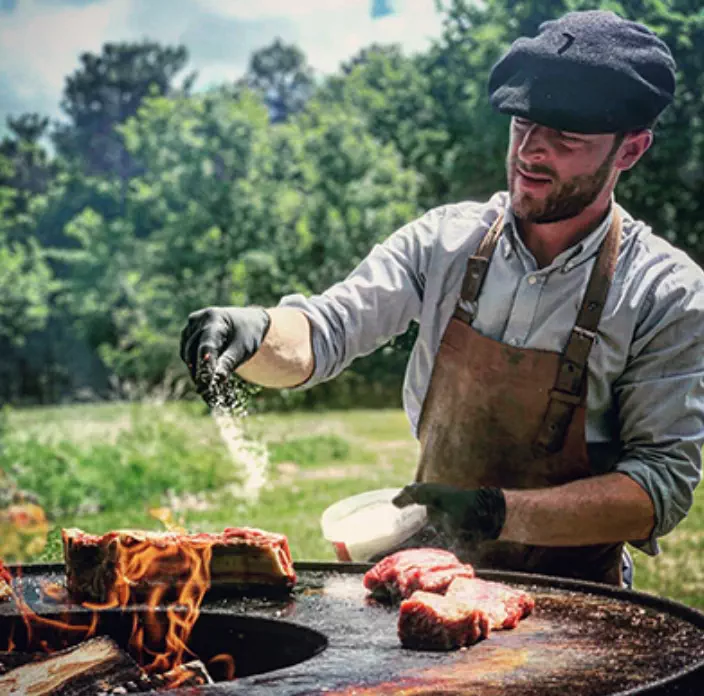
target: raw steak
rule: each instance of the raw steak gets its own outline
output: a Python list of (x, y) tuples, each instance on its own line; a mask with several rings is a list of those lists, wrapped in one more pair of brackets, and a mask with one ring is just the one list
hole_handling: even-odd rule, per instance
[(363, 579), (363, 583), (376, 599), (393, 600), (400, 598), (407, 598), (417, 590), (443, 594), (454, 579), (459, 577), (474, 578), (474, 571), (471, 565), (461, 563), (454, 554), (444, 550), (426, 548), (402, 550), (384, 558), (366, 573)]
[(479, 609), (473, 610), (462, 603), (442, 595), (421, 591), (417, 591), (401, 603), (398, 625), (398, 634), (403, 646), (407, 648), (427, 650), (448, 650), (471, 645), (488, 636), (490, 632), (489, 617)]
[(296, 577), (286, 535), (246, 528), (228, 528), (220, 533), (207, 533), (155, 532), (124, 530), (109, 532), (101, 536), (87, 534), (78, 529), (63, 529), (62, 534), (67, 575), (67, 589), (74, 599), (81, 601), (89, 600), (103, 602), (107, 600), (118, 578), (125, 555), (131, 551), (149, 546), (159, 551), (139, 581), (139, 589), (148, 590), (150, 585), (161, 584), (179, 586), (188, 580), (190, 569), (183, 559), (187, 550), (210, 546), (212, 553), (210, 564), (210, 587), (240, 588), (258, 586), (289, 589), (296, 583)]
[(448, 650), (474, 644), (480, 639), (489, 637), (492, 629), (514, 628), (522, 618), (530, 613), (534, 606), (534, 600), (526, 593), (498, 583), (460, 577), (453, 580), (444, 596), (421, 591), (417, 591), (401, 603), (398, 626), (398, 635), (404, 647), (433, 650)]
[(501, 629), (514, 628), (522, 618), (530, 614), (535, 604), (533, 597), (524, 592), (500, 583), (482, 580), (477, 578), (470, 580), (463, 578), (457, 578), (450, 585), (445, 596), (447, 598), (483, 612), (487, 615), (491, 629)]

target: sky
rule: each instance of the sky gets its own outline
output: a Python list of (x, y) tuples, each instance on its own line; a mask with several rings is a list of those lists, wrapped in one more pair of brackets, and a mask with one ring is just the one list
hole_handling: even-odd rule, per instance
[[(4, 131), (6, 116), (35, 111), (54, 119), (62, 117), (59, 106), (65, 78), (79, 67), (79, 56), (85, 52), (99, 53), (105, 42), (152, 40), (168, 45), (184, 44), (189, 51), (190, 59), (187, 71), (195, 69), (199, 74), (196, 89), (237, 79), (244, 73), (252, 52), (268, 45), (278, 37), (301, 48), (318, 75), (334, 72), (340, 63), (372, 43), (400, 43), (408, 54), (424, 49), (441, 32), (441, 16), (436, 10), (434, 0), (0, 0), (0, 132)], [(394, 13), (372, 18), (372, 8), (392, 8)]]

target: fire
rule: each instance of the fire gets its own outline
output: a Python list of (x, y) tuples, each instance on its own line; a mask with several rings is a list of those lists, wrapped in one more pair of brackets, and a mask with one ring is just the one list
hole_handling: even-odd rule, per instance
[[(187, 641), (199, 614), (202, 601), (210, 585), (210, 562), (212, 555), (211, 542), (188, 546), (165, 545), (161, 547), (149, 541), (142, 541), (130, 546), (118, 541), (119, 548), (116, 580), (105, 604), (83, 603), (86, 608), (97, 610), (126, 606), (138, 602), (141, 597), (135, 595), (135, 587), (151, 586), (143, 603), (149, 608), (145, 625), (139, 625), (136, 615), (129, 644), (139, 656), (139, 660), (148, 672), (162, 672), (171, 670), (183, 663), (184, 653), (192, 654), (187, 647)], [(166, 609), (166, 627), (157, 615), (157, 609), (163, 605), (164, 598), (172, 589), (154, 579), (166, 577), (176, 578), (178, 583), (176, 600)], [(158, 651), (150, 646), (163, 644), (163, 650)]]
[[(147, 610), (142, 619), (135, 612), (129, 644), (132, 654), (147, 673), (165, 673), (176, 669), (185, 662), (184, 657), (197, 658), (188, 648), (188, 640), (199, 615), (202, 602), (210, 586), (210, 572), (213, 540), (205, 538), (190, 544), (159, 543), (158, 539), (144, 540), (117, 537), (114, 541), (117, 553), (116, 576), (104, 603), (83, 602), (81, 606), (93, 611), (91, 622), (87, 625), (78, 625), (59, 620), (36, 615), (22, 598), (22, 592), (12, 592), (30, 636), (33, 627), (46, 626), (81, 634), (84, 641), (96, 634), (100, 610), (123, 608), (136, 604)], [(229, 678), (234, 677), (234, 659), (229, 655), (218, 655), (211, 662), (224, 664)], [(188, 672), (174, 677), (169, 686), (173, 688), (188, 677)], [(162, 582), (165, 577), (173, 579), (172, 585)], [(46, 646), (47, 652), (52, 652), (50, 646)]]

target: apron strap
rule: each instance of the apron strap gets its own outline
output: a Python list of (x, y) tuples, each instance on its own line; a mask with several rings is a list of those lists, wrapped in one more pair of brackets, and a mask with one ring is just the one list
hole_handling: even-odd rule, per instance
[(480, 293), (491, 259), (503, 229), (503, 213), (501, 211), (489, 230), (483, 237), (475, 254), (469, 257), (461, 291), (461, 300), (465, 302), (470, 309), (463, 309), (458, 301), (454, 314), (455, 317), (469, 324), (473, 322), (476, 309), (476, 302)]
[(621, 236), (621, 216), (614, 206), (611, 226), (601, 245), (598, 257), (594, 265), (576, 321), (561, 357), (555, 382), (550, 394), (550, 399), (544, 420), (534, 443), (535, 447), (542, 452), (553, 453), (561, 449), (576, 407), (582, 402), (586, 380), (588, 359), (612, 280), (617, 259)]

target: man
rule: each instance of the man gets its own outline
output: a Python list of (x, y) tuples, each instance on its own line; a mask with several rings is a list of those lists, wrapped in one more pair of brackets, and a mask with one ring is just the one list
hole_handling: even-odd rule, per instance
[(367, 354), (417, 321), (420, 328), (404, 380), (404, 405), (422, 450), (414, 484), (407, 486), (395, 502), (428, 504), (434, 527), (447, 523), (457, 532), (462, 554), (479, 566), (519, 570), (619, 584), (623, 581), (622, 554), (625, 540), (651, 554), (658, 553), (657, 538), (671, 531), (686, 515), (700, 477), (704, 424), (704, 275), (693, 262), (615, 204), (612, 194), (620, 174), (634, 166), (652, 143), (652, 125), (674, 96), (676, 67), (667, 46), (645, 27), (600, 10), (570, 14), (542, 25), (536, 38), (519, 38), (493, 68), (489, 82), (490, 101), (498, 111), (512, 115), (507, 162), (508, 191), (495, 194), (487, 203), (465, 202), (433, 209), (379, 244), (346, 280), (315, 297), (288, 296), (275, 308), (209, 308), (192, 314), (182, 335), (181, 354), (195, 374), (225, 376), (235, 369), (242, 378), (269, 387), (309, 386), (335, 376), (357, 356)]

